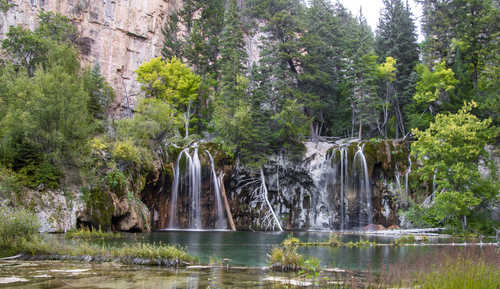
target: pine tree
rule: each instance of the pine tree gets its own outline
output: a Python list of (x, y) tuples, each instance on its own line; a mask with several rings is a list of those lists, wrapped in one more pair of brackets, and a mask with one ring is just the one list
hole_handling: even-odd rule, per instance
[[(347, 62), (349, 47), (349, 42), (344, 41), (345, 27), (350, 27), (337, 15), (339, 10), (328, 1), (322, 0), (316, 0), (311, 2), (303, 17), (304, 31), (300, 39), (300, 45), (303, 52), (299, 54), (298, 62), (301, 67), (301, 71), (298, 75), (298, 94), (304, 103), (306, 115), (312, 119), (311, 132), (311, 137), (316, 138), (337, 133), (342, 133), (349, 124), (350, 108), (342, 92), (342, 84), (345, 79), (344, 75)], [(352, 21), (352, 17), (347, 17), (346, 21)]]
[(444, 101), (437, 104), (436, 109), (443, 112), (456, 112), (462, 105), (464, 101), (474, 100), (480, 105), (475, 110), (476, 115), (482, 118), (492, 117), (496, 123), (500, 123), (498, 119), (498, 112), (500, 97), (496, 92), (499, 85), (497, 68), (499, 63), (500, 10), (497, 1), (487, 0), (454, 0), (450, 1), (436, 0), (421, 0), (424, 8), (423, 29), (426, 38), (423, 49), (425, 62), (430, 68), (434, 63), (444, 61), (448, 67), (452, 68), (458, 83), (455, 90), (449, 93)]
[(221, 34), (220, 45), (220, 65), (221, 69), (220, 84), (220, 92), (222, 104), (231, 108), (234, 109), (237, 102), (238, 92), (237, 93), (238, 78), (247, 75), (247, 69), (246, 65), (248, 56), (245, 47), (245, 43), (243, 31), (244, 27), (241, 21), (241, 14), (236, 0), (229, 0), (225, 12), (224, 27)]
[(392, 114), (396, 123), (395, 132), (397, 138), (400, 132), (404, 135), (406, 134), (405, 121), (401, 107), (409, 103), (414, 93), (414, 69), (419, 60), (419, 54), (415, 24), (409, 7), (404, 5), (402, 0), (384, 0), (384, 8), (377, 28), (376, 45), (376, 51), (381, 60), (387, 57), (393, 57), (397, 61), (396, 66), (397, 70), (394, 85), (395, 94), (391, 100)]

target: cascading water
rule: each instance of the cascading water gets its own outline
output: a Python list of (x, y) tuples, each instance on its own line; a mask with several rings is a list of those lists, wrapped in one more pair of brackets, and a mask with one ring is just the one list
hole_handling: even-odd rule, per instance
[(343, 230), (345, 229), (345, 194), (346, 188), (349, 183), (348, 164), (348, 158), (347, 149), (344, 145), (340, 150), (340, 161), (341, 165), (340, 168), (341, 174), (341, 178), (340, 205), (340, 210), (341, 220), (340, 218), (341, 224), (340, 229)]
[(188, 162), (188, 167), (191, 167), (192, 160), (189, 154), (188, 149), (183, 149), (180, 153), (177, 159), (174, 170), (174, 180), (172, 184), (172, 197), (170, 202), (169, 215), (169, 228), (174, 229), (178, 228), (177, 211), (177, 203), (180, 185), (180, 160), (184, 154)]
[[(187, 193), (190, 199), (189, 208), (189, 223), (187, 228), (183, 227), (183, 229), (191, 229), (198, 230), (202, 229), (202, 208), (201, 204), (202, 182), (202, 167), (199, 155), (199, 151), (196, 145), (191, 156), (188, 148), (182, 150), (179, 155), (175, 164), (174, 171), (174, 176), (172, 186), (172, 195), (169, 210), (169, 218), (168, 229), (180, 229), (178, 214), (178, 201), (180, 193)], [(211, 172), (210, 170), (211, 185), (214, 190), (217, 210), (217, 217), (215, 223), (215, 229), (226, 229), (227, 227), (221, 193), (220, 182), (216, 174), (214, 160), (209, 151), (205, 151), (210, 160)], [(186, 161), (186, 166), (183, 170), (180, 165), (183, 156)]]
[[(363, 152), (364, 146), (358, 146), (358, 150), (354, 156), (353, 165), (353, 174), (358, 176), (359, 185), (358, 189), (360, 210), (359, 211), (359, 227), (363, 227), (365, 225), (372, 224), (373, 219), (372, 208), (371, 187), (368, 172), (368, 168), (365, 156)], [(363, 211), (366, 211), (366, 222), (363, 218)], [(357, 168), (360, 171), (356, 171)]]
[(191, 199), (192, 203), (191, 212), (191, 229), (201, 229), (201, 199), (200, 201), (201, 195), (201, 165), (200, 160), (198, 154), (198, 149), (196, 146), (193, 156), (192, 166), (190, 167), (191, 173), (190, 183)]
[(216, 230), (217, 229), (226, 229), (227, 227), (227, 222), (225, 217), (221, 194), (220, 189), (221, 183), (220, 185), (219, 179), (216, 174), (214, 162), (214, 160), (212, 156), (208, 150), (205, 151), (209, 157), (211, 165), (211, 172), (212, 182), (214, 189), (216, 198), (217, 208), (217, 217), (215, 225)]
[(405, 206), (408, 206), (409, 194), (409, 174), (411, 173), (412, 165), (411, 157), (409, 156), (408, 155), (408, 160), (409, 164), (408, 168), (405, 174), (405, 197), (404, 202)]

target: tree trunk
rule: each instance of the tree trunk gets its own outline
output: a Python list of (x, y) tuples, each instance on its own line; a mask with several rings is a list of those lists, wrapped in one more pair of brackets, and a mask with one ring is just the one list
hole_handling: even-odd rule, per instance
[(221, 192), (224, 202), (227, 215), (229, 223), (230, 226), (232, 231), (236, 231), (236, 229), (232, 215), (227, 197), (225, 189), (225, 187), (223, 179), (223, 174), (220, 179), (220, 182)]

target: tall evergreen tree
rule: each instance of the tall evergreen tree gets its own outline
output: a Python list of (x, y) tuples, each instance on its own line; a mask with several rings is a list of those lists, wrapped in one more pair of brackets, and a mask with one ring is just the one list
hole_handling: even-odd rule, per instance
[(238, 82), (238, 78), (247, 75), (247, 69), (246, 65), (248, 56), (245, 48), (244, 29), (242, 21), (242, 16), (236, 0), (227, 0), (224, 21), (224, 26), (220, 38), (220, 63), (221, 71), (219, 88), (220, 86), (220, 99), (223, 103), (222, 105), (228, 106), (234, 109), (235, 105), (237, 101), (236, 97), (238, 93), (237, 88)]
[[(498, 108), (498, 94), (492, 93), (489, 89), (485, 89), (485, 85), (491, 88), (495, 81), (491, 82), (491, 69), (498, 65), (498, 51), (500, 31), (500, 12), (497, 3), (491, 0), (452, 0), (448, 1), (438, 0), (421, 0), (424, 9), (423, 28), (426, 39), (424, 47), (424, 60), (428, 66), (432, 66), (436, 62), (444, 61), (448, 66), (452, 68), (458, 81), (457, 89), (450, 94), (446, 102), (441, 105), (440, 109), (444, 111), (457, 111), (465, 101), (473, 99), (480, 103), (477, 114), (482, 117), (491, 116), (495, 117), (494, 107)], [(482, 80), (489, 79), (486, 85)]]
[(396, 59), (396, 75), (394, 83), (395, 94), (391, 100), (392, 116), (396, 124), (395, 132), (397, 138), (400, 132), (406, 135), (405, 120), (401, 107), (409, 103), (414, 92), (415, 84), (414, 69), (419, 60), (419, 53), (417, 39), (416, 29), (410, 9), (402, 0), (384, 0), (384, 8), (377, 28), (376, 45), (376, 50), (377, 54), (382, 60), (388, 57), (392, 57)]

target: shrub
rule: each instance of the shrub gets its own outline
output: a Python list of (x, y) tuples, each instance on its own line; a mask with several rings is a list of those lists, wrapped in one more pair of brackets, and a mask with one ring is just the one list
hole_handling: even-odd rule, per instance
[(19, 172), (19, 176), (21, 177), (23, 185), (34, 189), (39, 187), (41, 185), (51, 189), (55, 189), (59, 188), (60, 182), (62, 175), (61, 171), (55, 166), (47, 162), (42, 162), (41, 164), (37, 164), (31, 163), (23, 167)]
[(25, 241), (30, 241), (35, 239), (37, 235), (40, 226), (38, 220), (37, 216), (33, 213), (25, 209), (17, 208), (0, 207), (0, 252), (9, 252), (15, 250), (16, 246)]
[(120, 141), (116, 142), (113, 148), (113, 154), (114, 158), (130, 162), (139, 163), (140, 157), (139, 159), (139, 154), (136, 148), (133, 143), (129, 140), (124, 140), (126, 141)]
[(111, 188), (114, 193), (116, 193), (121, 196), (122, 194), (125, 190), (127, 183), (127, 178), (123, 172), (115, 168), (111, 171), (107, 173), (106, 177), (105, 177), (107, 185)]

